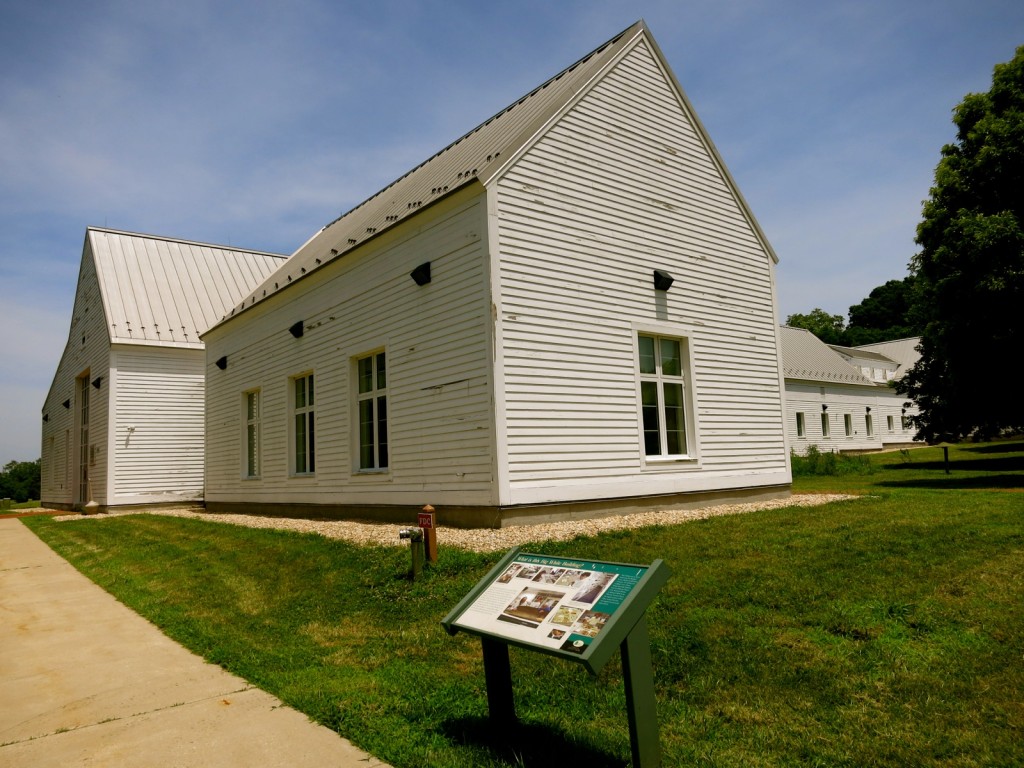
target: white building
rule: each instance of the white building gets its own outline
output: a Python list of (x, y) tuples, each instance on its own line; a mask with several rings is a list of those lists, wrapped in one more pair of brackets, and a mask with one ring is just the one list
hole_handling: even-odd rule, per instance
[[(783, 326), (782, 334), (788, 436), (791, 447), (802, 456), (812, 444), (822, 451), (862, 451), (912, 443), (917, 430), (909, 424), (908, 416), (916, 414), (917, 408), (891, 386), (916, 362), (917, 338), (853, 348), (827, 345), (807, 330)], [(900, 354), (899, 360), (876, 350), (888, 346), (889, 350)]]
[(425, 502), (436, 505), (442, 524), (493, 526), (551, 518), (787, 495), (790, 481), (774, 281), (775, 255), (645, 25), (641, 21), (462, 137), (315, 235), (203, 336), (207, 346), (207, 509), (406, 519)]
[(63, 509), (85, 506), (112, 507), (197, 501), (203, 498), (205, 354), (200, 334), (284, 261), (282, 256), (89, 227), (85, 239), (68, 341), (43, 407), (41, 493), (44, 506)]

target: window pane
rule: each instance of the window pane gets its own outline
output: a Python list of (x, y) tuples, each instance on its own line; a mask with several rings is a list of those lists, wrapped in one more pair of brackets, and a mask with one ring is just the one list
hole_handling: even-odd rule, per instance
[(656, 382), (641, 382), (642, 416), (644, 436), (645, 456), (661, 455), (659, 420), (658, 390)]
[(257, 416), (257, 396), (255, 392), (251, 392), (246, 394), (247, 404), (247, 420), (254, 420)]
[(312, 374), (311, 374), (304, 378), (307, 380), (307, 401), (309, 406), (314, 406), (314, 378)]
[(377, 378), (376, 389), (382, 389), (386, 388), (386, 368), (385, 353), (379, 353), (376, 357), (377, 371), (376, 380)]
[(301, 473), (306, 471), (306, 421), (305, 414), (295, 414), (295, 473)]
[(378, 468), (385, 468), (388, 466), (387, 409), (386, 397), (377, 397), (377, 429), (378, 451)]
[(640, 373), (645, 374), (652, 374), (656, 372), (655, 356), (654, 337), (640, 335), (639, 338), (639, 363)]
[(685, 422), (683, 406), (683, 398), (682, 385), (665, 383), (664, 388), (665, 416), (667, 447), (668, 455), (681, 455), (686, 453), (685, 446)]
[(305, 378), (299, 378), (294, 380), (295, 394), (295, 408), (302, 408), (306, 406)]
[(373, 399), (359, 401), (359, 438), (360, 468), (365, 469), (373, 468), (374, 453), (373, 436), (374, 421), (373, 410)]
[(662, 338), (659, 342), (661, 357), (662, 375), (679, 376), (682, 374), (681, 368), (680, 345), (677, 340), (666, 339)]
[(372, 358), (368, 357), (358, 360), (358, 390), (360, 394), (366, 393), (372, 391), (373, 383)]
[(829, 427), (829, 421), (827, 413), (821, 413), (821, 423), (822, 433), (824, 437), (828, 437), (830, 432)]
[[(311, 411), (306, 414), (307, 418), (307, 451), (308, 455), (307, 468), (307, 472), (315, 472), (315, 428), (314, 413)], [(310, 382), (312, 386), (312, 378)]]
[(254, 423), (247, 426), (247, 476), (254, 476), (258, 474), (258, 468), (256, 459), (257, 453), (257, 427)]
[(796, 415), (796, 419), (797, 433), (798, 437), (805, 437), (805, 427), (804, 414), (799, 411)]

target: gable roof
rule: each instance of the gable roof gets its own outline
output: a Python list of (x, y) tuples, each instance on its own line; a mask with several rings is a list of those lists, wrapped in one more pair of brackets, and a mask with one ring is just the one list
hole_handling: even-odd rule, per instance
[(110, 343), (120, 343), (204, 348), (200, 336), (232, 306), (281, 265), (287, 258), (281, 255), (147, 235), (91, 227), (86, 230), (86, 249), (91, 252), (100, 292)]
[(898, 363), (897, 378), (905, 374), (920, 359), (920, 353), (917, 348), (921, 341), (921, 337), (911, 337), (902, 339), (857, 346), (856, 351), (871, 351), (882, 354)]
[(773, 261), (777, 258), (676, 80), (642, 19), (631, 26), (440, 151), (362, 203), (328, 224), (301, 246), (278, 271), (254, 290), (223, 319), (227, 320), (356, 248), (454, 192), (475, 183), (486, 186), (501, 175), (561, 114), (572, 106), (607, 72), (641, 40), (648, 42), (678, 94), (738, 202)]
[(788, 379), (797, 379), (830, 383), (838, 383), (862, 385), (874, 387), (878, 385), (844, 360), (839, 354), (807, 330), (782, 325), (780, 335), (782, 350), (784, 377)]

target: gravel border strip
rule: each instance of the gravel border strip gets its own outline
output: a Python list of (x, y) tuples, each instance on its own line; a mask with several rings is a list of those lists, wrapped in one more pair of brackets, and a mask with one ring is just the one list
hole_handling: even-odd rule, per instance
[[(491, 552), (542, 541), (563, 541), (607, 531), (634, 529), (657, 525), (672, 525), (719, 516), (790, 507), (811, 507), (860, 497), (846, 494), (801, 494), (786, 498), (757, 502), (713, 506), (689, 510), (671, 510), (533, 525), (516, 526), (497, 529), (465, 529), (438, 527), (438, 547), (455, 547), (480, 552)], [(342, 521), (332, 521), (254, 516), (235, 514), (212, 514), (185, 508), (170, 508), (144, 511), (115, 512), (96, 515), (61, 515), (54, 518), (59, 521), (107, 519), (132, 514), (145, 514), (191, 518), (255, 528), (268, 528), (318, 534), (328, 538), (344, 539), (355, 544), (373, 546), (404, 546), (397, 533), (408, 525)]]

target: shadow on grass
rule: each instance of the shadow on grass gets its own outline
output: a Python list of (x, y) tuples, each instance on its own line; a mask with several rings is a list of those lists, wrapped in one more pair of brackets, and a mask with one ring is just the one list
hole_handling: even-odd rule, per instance
[(1024, 452), (1024, 442), (1008, 442), (1004, 443), (997, 443), (972, 447), (962, 447), (961, 449), (969, 452), (986, 454), (1001, 453)]
[(958, 477), (954, 474), (947, 475), (942, 474), (933, 478), (919, 478), (904, 480), (879, 481), (872, 484), (880, 487), (899, 488), (949, 489), (1024, 489), (1024, 475), (1005, 475), (962, 477)]
[(488, 718), (468, 717), (446, 721), (441, 724), (441, 731), (454, 743), (486, 750), (494, 757), (510, 764), (527, 768), (559, 768), (568, 764), (586, 766), (590, 768), (622, 768), (623, 759), (569, 739), (560, 732), (539, 724), (514, 723), (495, 726)]
[[(951, 459), (948, 464), (948, 468), (952, 471), (1009, 473), (1010, 472), (1024, 472), (1024, 456), (1009, 456), (1011, 457), (990, 458), (971, 460), (961, 460)], [(897, 472), (910, 470), (931, 471), (944, 471), (947, 465), (940, 459), (935, 461), (892, 464), (886, 468)]]

